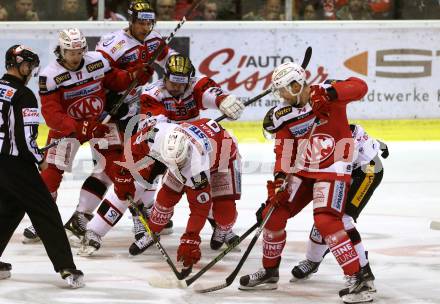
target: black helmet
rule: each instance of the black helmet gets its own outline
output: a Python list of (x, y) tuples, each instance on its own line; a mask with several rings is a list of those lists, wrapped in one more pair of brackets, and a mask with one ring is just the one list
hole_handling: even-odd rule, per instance
[(14, 67), (18, 68), (22, 62), (27, 61), (25, 62), (30, 62), (33, 66), (34, 68), (39, 66), (40, 62), (38, 55), (29, 48), (25, 46), (21, 45), (14, 45), (8, 49), (5, 56), (5, 63), (6, 69), (8, 69)]
[(133, 22), (137, 20), (151, 20), (154, 24), (156, 20), (155, 16), (155, 13), (151, 5), (148, 1), (144, 0), (133, 0), (130, 4), (128, 9), (128, 13), (130, 16), (130, 21)]
[(169, 80), (173, 82), (184, 83), (189, 83), (189, 79), (195, 75), (195, 70), (189, 58), (183, 55), (179, 54), (175, 54), (170, 56), (165, 65), (165, 77)]

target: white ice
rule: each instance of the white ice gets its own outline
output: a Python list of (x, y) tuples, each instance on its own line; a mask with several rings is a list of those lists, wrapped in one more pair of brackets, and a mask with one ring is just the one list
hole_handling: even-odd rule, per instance
[[(12, 278), (0, 281), (0, 304), (19, 303), (90, 303), (94, 304), (153, 303), (279, 303), (342, 303), (337, 295), (338, 290), (343, 287), (342, 273), (332, 256), (328, 255), (316, 275), (306, 282), (298, 283), (289, 283), (291, 268), (304, 257), (305, 246), (312, 223), (311, 207), (309, 206), (294, 219), (290, 220), (287, 227), (288, 239), (280, 269), (279, 290), (267, 292), (244, 292), (237, 289), (239, 276), (256, 271), (261, 265), (261, 239), (257, 244), (236, 280), (230, 287), (210, 294), (196, 294), (191, 287), (184, 289), (162, 289), (149, 287), (147, 280), (159, 276), (172, 278), (172, 273), (156, 248), (151, 248), (138, 257), (129, 257), (127, 248), (132, 243), (131, 221), (127, 214), (104, 239), (103, 248), (94, 256), (89, 258), (74, 256), (76, 264), (85, 274), (86, 288), (70, 291), (55, 272), (41, 244), (25, 245), (21, 243), (22, 230), (31, 223), (26, 216), (16, 231), (1, 260), (13, 264)], [(440, 231), (430, 230), (429, 225), (432, 219), (440, 219), (440, 142), (391, 142), (390, 146), (390, 157), (384, 161), (385, 173), (384, 180), (359, 219), (358, 227), (369, 253), (371, 266), (376, 278), (377, 293), (374, 302), (387, 304), (398, 303), (412, 304), (419, 303), (440, 303)], [(243, 179), (243, 196), (238, 205), (239, 214), (235, 231), (240, 234), (255, 222), (254, 213), (266, 196), (265, 182), (271, 175), (272, 146), (268, 144), (241, 144), (240, 149), (246, 163)], [(68, 219), (76, 206), (81, 184), (91, 166), (87, 159), (88, 153), (83, 147), (75, 166), (75, 174), (66, 174), (59, 193), (59, 206), (64, 222)], [(210, 271), (200, 278), (198, 282), (220, 284), (234, 268), (251, 238), (250, 236), (241, 246), (242, 252), (231, 252)], [(173, 235), (163, 237), (161, 241), (171, 256), (175, 259), (178, 240), (185, 226), (188, 212), (186, 202), (180, 202), (174, 215), (175, 231)], [(202, 237), (202, 258), (196, 271), (219, 253), (208, 249), (211, 230), (206, 224)]]

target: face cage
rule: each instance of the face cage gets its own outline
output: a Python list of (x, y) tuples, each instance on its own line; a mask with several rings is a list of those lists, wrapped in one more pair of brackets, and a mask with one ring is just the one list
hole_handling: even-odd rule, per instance
[(293, 82), (290, 84), (284, 87), (278, 88), (273, 88), (272, 86), (272, 93), (276, 98), (284, 101), (287, 102), (282, 96), (281, 98), (280, 90), (282, 89), (286, 89), (289, 94), (290, 94), (297, 99), (295, 104), (293, 105), (298, 105), (300, 102), (300, 96), (304, 88), (305, 83), (304, 82), (302, 83), (296, 82), (301, 85), (301, 87), (298, 93), (293, 93), (291, 87), (291, 85)]

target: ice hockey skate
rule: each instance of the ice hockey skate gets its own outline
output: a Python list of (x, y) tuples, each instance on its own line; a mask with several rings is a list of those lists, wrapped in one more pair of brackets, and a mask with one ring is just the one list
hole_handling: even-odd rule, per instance
[(82, 239), (86, 232), (87, 224), (93, 217), (94, 215), (81, 212), (75, 211), (72, 216), (64, 226), (65, 230), (66, 230), (66, 234), (72, 247), (76, 248), (81, 246)]
[(70, 288), (75, 289), (79, 288), (84, 287), (84, 284), (83, 279), (84, 275), (82, 271), (75, 269), (64, 269), (60, 271), (60, 273), (61, 277), (66, 281)]
[(348, 278), (348, 287), (343, 289), (339, 291), (339, 295), (344, 303), (364, 303), (373, 301), (372, 292), (368, 283), (370, 281), (372, 281), (371, 274), (369, 274), (367, 269), (364, 266), (361, 270)]
[(133, 256), (138, 255), (142, 253), (154, 244), (153, 238), (147, 233), (140, 233), (136, 235), (135, 234), (136, 241), (132, 243), (130, 247), (129, 248), (129, 254)]
[(240, 277), (240, 285), (238, 288), (241, 290), (274, 290), (278, 287), (277, 283), (279, 280), (279, 273), (278, 268), (266, 268), (268, 269), (261, 268), (257, 272), (247, 275)]
[(36, 232), (35, 228), (32, 225), (24, 229), (22, 241), (23, 244), (28, 244), (35, 243), (40, 241), (40, 239)]
[(98, 234), (91, 230), (87, 230), (82, 240), (82, 242), (77, 254), (81, 256), (90, 256), (95, 252), (100, 249), (102, 242), (101, 238)]
[(300, 261), (299, 264), (294, 267), (291, 272), (293, 276), (290, 280), (290, 282), (295, 282), (301, 280), (305, 280), (310, 278), (312, 274), (317, 272), (320, 264), (320, 262), (314, 262), (307, 259), (306, 260)]

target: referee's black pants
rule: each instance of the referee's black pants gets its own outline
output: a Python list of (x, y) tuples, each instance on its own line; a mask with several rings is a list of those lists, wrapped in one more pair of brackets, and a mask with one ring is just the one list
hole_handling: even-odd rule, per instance
[(57, 207), (41, 177), (35, 164), (25, 160), (12, 156), (0, 155), (0, 256), (1, 256), (14, 232), (24, 216), (26, 212), (43, 244), (56, 272), (66, 268), (71, 268), (76, 269), (73, 259), (71, 249), (63, 226), (61, 217)]

